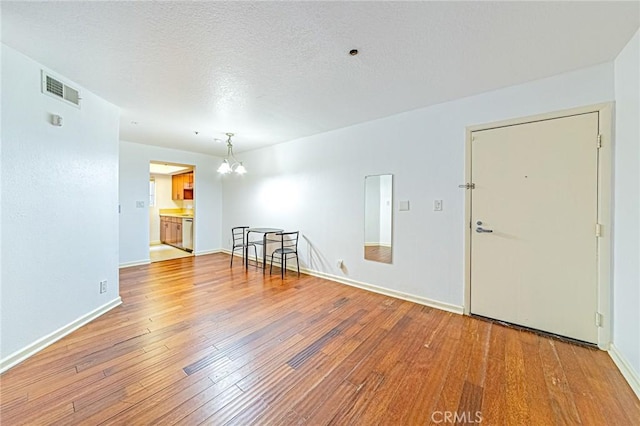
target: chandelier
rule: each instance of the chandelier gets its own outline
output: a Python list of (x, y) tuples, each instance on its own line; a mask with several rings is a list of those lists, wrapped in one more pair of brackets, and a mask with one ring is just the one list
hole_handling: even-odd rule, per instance
[(233, 153), (233, 148), (231, 138), (235, 133), (225, 133), (228, 137), (227, 142), (227, 147), (228, 151), (226, 156), (217, 171), (222, 174), (228, 174), (234, 172), (241, 175), (247, 172), (242, 163), (238, 161), (235, 157)]

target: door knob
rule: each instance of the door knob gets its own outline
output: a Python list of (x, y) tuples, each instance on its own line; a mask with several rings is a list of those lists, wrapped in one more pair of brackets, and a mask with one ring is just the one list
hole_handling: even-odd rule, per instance
[(483, 228), (479, 226), (476, 228), (476, 232), (479, 233), (492, 233), (493, 231), (494, 230), (486, 229)]
[(484, 224), (483, 223), (480, 219), (476, 222), (477, 226), (476, 231), (478, 233), (492, 233), (493, 231), (494, 230), (485, 229), (480, 226)]

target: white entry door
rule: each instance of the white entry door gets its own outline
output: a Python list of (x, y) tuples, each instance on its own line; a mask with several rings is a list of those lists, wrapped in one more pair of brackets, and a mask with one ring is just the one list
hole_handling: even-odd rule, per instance
[(598, 147), (598, 112), (578, 115), (472, 132), (471, 153), (471, 176), (476, 188), (471, 191), (471, 282), (470, 309), (472, 313), (592, 343), (597, 343), (597, 263)]

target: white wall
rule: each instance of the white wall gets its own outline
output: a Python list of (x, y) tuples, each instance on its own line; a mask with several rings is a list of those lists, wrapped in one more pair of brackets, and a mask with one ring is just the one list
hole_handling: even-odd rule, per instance
[[(120, 168), (119, 199), (121, 208), (120, 221), (120, 265), (124, 266), (149, 262), (150, 223), (148, 203), (149, 162), (154, 161), (195, 165), (194, 178), (194, 253), (201, 254), (217, 251), (221, 248), (221, 179), (216, 171), (222, 159), (214, 156), (122, 141), (120, 141)], [(144, 201), (145, 208), (136, 208), (136, 201)]]
[[(238, 155), (248, 169), (244, 177), (230, 176), (224, 178), (223, 193), (224, 206), (222, 225), (224, 233), (234, 225), (272, 226), (301, 231), (304, 236), (300, 247), (301, 261), (307, 268), (444, 303), (461, 309), (463, 303), (464, 209), (464, 191), (457, 187), (464, 182), (464, 166), (465, 126), (610, 101), (614, 99), (613, 64), (609, 63), (541, 80), (349, 127)], [(363, 176), (383, 173), (394, 173), (394, 264), (364, 262), (362, 246), (364, 235), (363, 213), (364, 207)], [(397, 212), (398, 200), (410, 200), (411, 211)], [(443, 200), (444, 211), (432, 212), (433, 199)], [(343, 259), (345, 267), (341, 270), (335, 266), (337, 259)], [(231, 247), (225, 237), (225, 247)]]
[[(2, 219), (2, 263), (1, 336), (0, 359), (5, 360), (28, 347), (38, 340), (70, 324), (107, 303), (118, 299), (118, 236), (117, 189), (119, 109), (81, 88), (81, 110), (42, 94), (40, 89), (41, 65), (2, 44), (2, 164), (1, 171)], [(50, 114), (60, 114), (64, 119), (62, 128), (50, 125)], [(99, 294), (99, 282), (106, 279), (108, 283), (108, 293)]]
[(613, 343), (633, 370), (636, 378), (640, 378), (640, 30), (635, 35), (620, 54), (615, 61), (616, 133), (615, 150), (614, 233), (613, 294), (614, 318)]

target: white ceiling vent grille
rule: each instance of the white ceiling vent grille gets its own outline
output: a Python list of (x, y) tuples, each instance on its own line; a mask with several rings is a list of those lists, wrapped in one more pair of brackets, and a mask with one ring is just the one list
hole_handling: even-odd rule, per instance
[(79, 94), (79, 91), (65, 84), (58, 79), (48, 74), (43, 69), (42, 74), (42, 93), (43, 93), (63, 101), (79, 108), (81, 98)]

